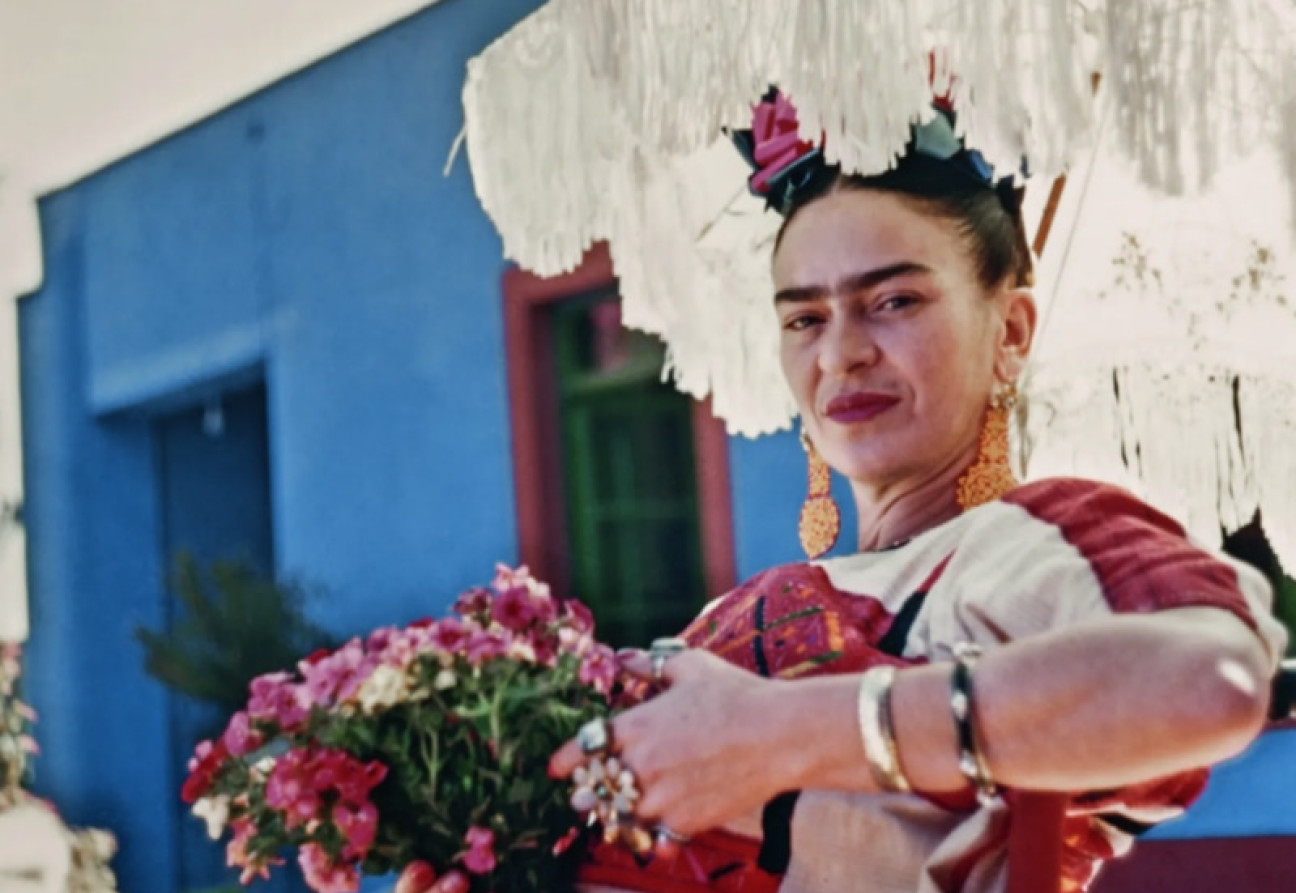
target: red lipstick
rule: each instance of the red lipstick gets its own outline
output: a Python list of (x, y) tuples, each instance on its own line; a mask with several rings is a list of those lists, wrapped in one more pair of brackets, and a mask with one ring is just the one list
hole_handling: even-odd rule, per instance
[(825, 415), (834, 421), (840, 423), (854, 423), (867, 421), (872, 419), (899, 403), (899, 398), (883, 394), (868, 392), (853, 392), (839, 395), (829, 401), (825, 409)]

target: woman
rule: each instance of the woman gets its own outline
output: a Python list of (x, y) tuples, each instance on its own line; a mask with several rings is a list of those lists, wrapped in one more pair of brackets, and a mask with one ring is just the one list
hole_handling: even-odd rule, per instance
[(646, 679), (658, 674), (665, 690), (612, 722), (608, 741), (571, 742), (553, 757), (551, 772), (589, 783), (587, 767), (612, 753), (633, 775), (633, 818), (658, 832), (659, 856), (645, 862), (612, 845), (596, 847), (582, 876), (587, 889), (784, 891), (790, 893), (997, 891), (1005, 888), (1007, 834), (1019, 790), (1073, 791), (1063, 830), (1064, 889), (1084, 889), (1101, 861), (1125, 850), (1136, 832), (1181, 811), (1203, 788), (1205, 767), (1239, 752), (1257, 735), (1284, 633), (1269, 617), (1267, 584), (1252, 570), (1194, 545), (1174, 522), (1117, 488), (1076, 479), (1015, 484), (1007, 462), (1007, 420), (1037, 322), (1018, 193), (957, 142), (944, 112), (920, 128), (896, 169), (876, 177), (844, 176), (796, 136), (789, 105), (779, 97), (763, 102), (749, 150), (760, 167), (752, 182), (785, 217), (772, 259), (783, 368), (800, 411), (813, 482), (801, 528), (809, 552), (824, 553), (835, 526), (822, 463), (849, 479), (860, 524), (856, 555), (773, 568), (714, 602), (683, 636), (693, 648), (669, 659), (632, 654), (626, 667)]

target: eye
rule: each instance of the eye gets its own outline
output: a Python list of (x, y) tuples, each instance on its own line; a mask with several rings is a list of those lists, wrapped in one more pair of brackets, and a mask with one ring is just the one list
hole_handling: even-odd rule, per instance
[(920, 301), (916, 296), (902, 293), (888, 296), (875, 305), (875, 310), (884, 312), (901, 310), (916, 304)]
[(803, 331), (821, 322), (820, 318), (817, 314), (804, 313), (800, 313), (789, 316), (783, 323), (783, 329), (787, 331), (796, 332)]

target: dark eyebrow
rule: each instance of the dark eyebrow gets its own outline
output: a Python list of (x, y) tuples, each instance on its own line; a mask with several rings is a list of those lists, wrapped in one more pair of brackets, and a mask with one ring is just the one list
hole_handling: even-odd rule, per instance
[(821, 299), (833, 293), (853, 293), (872, 289), (888, 280), (905, 275), (931, 273), (930, 268), (916, 262), (903, 261), (880, 268), (848, 276), (836, 283), (834, 287), (816, 286), (794, 287), (778, 291), (774, 297), (775, 303), (812, 301)]

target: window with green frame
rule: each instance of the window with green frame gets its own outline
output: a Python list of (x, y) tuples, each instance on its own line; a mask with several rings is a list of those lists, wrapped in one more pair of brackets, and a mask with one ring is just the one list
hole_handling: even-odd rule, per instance
[(692, 400), (661, 380), (665, 349), (657, 338), (622, 327), (616, 290), (608, 289), (555, 305), (550, 318), (564, 497), (570, 594), (589, 604), (595, 615), (601, 639), (611, 644), (646, 646), (654, 637), (677, 634), (697, 613), (707, 598), (694, 445)]

